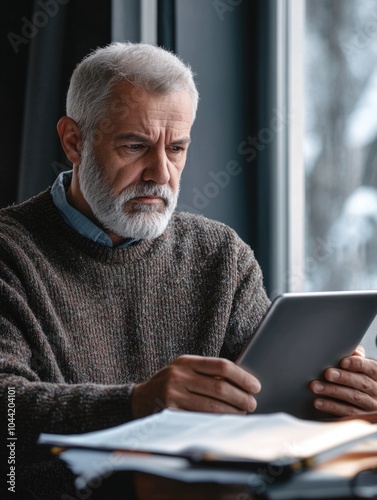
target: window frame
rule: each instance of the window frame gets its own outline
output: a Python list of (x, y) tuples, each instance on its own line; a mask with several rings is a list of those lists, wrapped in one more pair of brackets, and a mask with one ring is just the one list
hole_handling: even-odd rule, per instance
[(278, 110), (279, 116), (283, 116), (283, 122), (276, 132), (276, 141), (272, 142), (271, 187), (271, 294), (272, 298), (284, 292), (303, 292), (305, 273), (304, 249), (305, 245), (305, 179), (303, 149), (304, 122), (303, 91), (304, 28), (305, 16), (305, 0), (270, 0), (271, 25), (270, 34), (271, 60), (269, 110)]

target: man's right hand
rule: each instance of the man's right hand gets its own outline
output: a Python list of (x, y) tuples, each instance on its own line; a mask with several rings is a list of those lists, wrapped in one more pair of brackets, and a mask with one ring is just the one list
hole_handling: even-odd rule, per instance
[(261, 388), (259, 381), (252, 375), (232, 362), (224, 358), (204, 357), (192, 355), (183, 355), (159, 371), (149, 380), (139, 384), (134, 387), (132, 399), (132, 413), (134, 418), (140, 418), (151, 414), (156, 411), (156, 406), (162, 403), (166, 407), (195, 411), (222, 413), (244, 414), (252, 412), (256, 409), (256, 401), (253, 395), (258, 393)]

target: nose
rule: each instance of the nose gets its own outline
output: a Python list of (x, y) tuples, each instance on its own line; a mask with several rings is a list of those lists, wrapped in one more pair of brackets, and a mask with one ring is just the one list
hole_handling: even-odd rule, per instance
[(168, 166), (168, 159), (166, 154), (165, 149), (157, 149), (148, 155), (147, 164), (143, 172), (143, 181), (152, 181), (158, 184), (162, 185), (168, 183), (170, 179), (170, 174)]

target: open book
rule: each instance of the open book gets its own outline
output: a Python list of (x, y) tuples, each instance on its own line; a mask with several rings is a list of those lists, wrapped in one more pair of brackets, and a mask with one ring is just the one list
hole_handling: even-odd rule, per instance
[(257, 470), (264, 464), (274, 464), (289, 473), (310, 468), (324, 461), (340, 455), (357, 442), (370, 437), (377, 437), (377, 425), (363, 420), (352, 420), (329, 422), (322, 422), (302, 420), (284, 413), (240, 416), (191, 412), (167, 409), (160, 413), (105, 430), (76, 435), (41, 434), (38, 443), (54, 447), (82, 449), (97, 451), (114, 451), (127, 453), (130, 459), (144, 454), (185, 459), (197, 467), (206, 467), (243, 470)]

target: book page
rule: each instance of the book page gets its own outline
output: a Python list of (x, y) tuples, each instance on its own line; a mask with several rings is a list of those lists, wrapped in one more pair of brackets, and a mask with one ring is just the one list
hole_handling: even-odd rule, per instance
[(168, 409), (160, 413), (106, 430), (79, 435), (66, 436), (42, 434), (38, 443), (58, 445), (63, 447), (76, 446), (85, 446), (103, 449), (121, 449), (175, 454), (200, 453), (212, 452), (220, 456), (269, 461), (276, 461), (282, 457), (303, 458), (310, 457), (328, 449), (377, 432), (377, 425), (361, 420), (354, 420), (339, 422), (317, 422), (298, 419), (284, 413), (240, 416), (181, 411)]
[(193, 467), (189, 461), (183, 458), (161, 456), (153, 455), (133, 454), (118, 452), (98, 452), (93, 450), (69, 449), (61, 452), (60, 457), (77, 476), (75, 483), (77, 488), (84, 488), (92, 481), (101, 476), (107, 477), (111, 471), (137, 471), (186, 482), (198, 482), (224, 484), (247, 484), (251, 487), (260, 487), (264, 485), (263, 479), (249, 471), (239, 471), (235, 469), (228, 470), (224, 469)]

